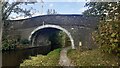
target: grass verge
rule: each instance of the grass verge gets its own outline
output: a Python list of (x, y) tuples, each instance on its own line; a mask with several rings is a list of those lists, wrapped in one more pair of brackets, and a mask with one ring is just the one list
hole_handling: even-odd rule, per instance
[(56, 50), (52, 51), (45, 56), (46, 55), (37, 55), (37, 57), (29, 57), (32, 59), (29, 59), (25, 60), (21, 65), (20, 63), (20, 67), (29, 66), (59, 66), (59, 63), (58, 65), (59, 61), (60, 53), (61, 49), (54, 49)]
[(100, 50), (102, 49), (96, 49), (94, 50), (90, 50), (81, 52), (78, 50), (69, 50), (67, 54), (68, 54), (68, 56), (71, 60), (74, 65), (77, 66), (118, 66), (119, 65), (118, 62), (119, 62), (118, 59), (120, 59), (112, 54), (104, 53)]

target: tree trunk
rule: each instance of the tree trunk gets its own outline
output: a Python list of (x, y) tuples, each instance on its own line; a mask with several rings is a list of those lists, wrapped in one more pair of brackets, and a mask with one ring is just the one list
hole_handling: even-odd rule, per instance
[(0, 50), (2, 47), (2, 29), (3, 25), (2, 20), (2, 2), (0, 2)]
[(2, 50), (1, 52), (2, 48), (2, 30), (3, 24), (2, 21), (3, 23), (2, 18), (2, 5), (3, 5), (1, 1), (0, 2), (0, 68), (2, 65)]
[(3, 25), (2, 20), (2, 2), (0, 0), (0, 68), (2, 65), (2, 50), (1, 52), (2, 48), (2, 29)]

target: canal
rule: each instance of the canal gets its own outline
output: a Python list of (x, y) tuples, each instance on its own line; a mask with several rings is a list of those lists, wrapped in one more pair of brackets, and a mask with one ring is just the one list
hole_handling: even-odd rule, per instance
[(19, 67), (20, 66), (20, 62), (21, 63), (26, 59), (31, 59), (28, 57), (33, 56), (37, 56), (39, 54), (44, 55), (48, 54), (51, 50), (51, 46), (38, 46), (40, 47), (26, 49), (19, 50), (13, 51), (7, 51), (2, 53), (2, 68), (5, 68), (9, 66), (9, 67), (12, 66)]

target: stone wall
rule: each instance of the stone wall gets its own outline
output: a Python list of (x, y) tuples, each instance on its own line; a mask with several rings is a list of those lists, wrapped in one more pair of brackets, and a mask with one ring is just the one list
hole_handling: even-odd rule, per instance
[(70, 32), (75, 42), (75, 46), (79, 46), (79, 42), (82, 42), (83, 46), (90, 47), (93, 45), (91, 33), (94, 31), (97, 26), (99, 19), (98, 17), (92, 16), (75, 15), (74, 15), (42, 15), (44, 16), (39, 16), (27, 19), (19, 20), (12, 21), (14, 20), (8, 21), (10, 22), (9, 27), (11, 29), (10, 31), (11, 33), (9, 34), (13, 35), (16, 34), (21, 35), (22, 38), (27, 38), (27, 40), (29, 36), (32, 31), (38, 27), (43, 25), (44, 23), (44, 25), (48, 24), (53, 25), (58, 25), (64, 28)]

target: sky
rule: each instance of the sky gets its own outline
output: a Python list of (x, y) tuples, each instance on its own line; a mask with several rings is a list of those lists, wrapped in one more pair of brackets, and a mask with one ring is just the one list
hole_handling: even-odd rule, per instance
[[(68, 0), (69, 1), (65, 0), (67, 1), (62, 1), (62, 0), (59, 2), (59, 0), (57, 0), (58, 2), (50, 1), (52, 2), (45, 2), (46, 0), (43, 2), (45, 3), (37, 2), (39, 3), (24, 5), (25, 4), (21, 5), (18, 6), (24, 9), (26, 8), (27, 9), (32, 9), (34, 10), (30, 12), (33, 14), (33, 18), (34, 16), (45, 15), (47, 14), (47, 10), (50, 9), (55, 9), (55, 11), (59, 14), (82, 14), (82, 12), (84, 12), (87, 8), (88, 7), (84, 7), (86, 2), (84, 1), (78, 2), (74, 1), (70, 0), (72, 1)], [(13, 13), (10, 15), (10, 19), (13, 19), (11, 17), (18, 19), (23, 19), (25, 18), (21, 15), (23, 14), (17, 14)], [(42, 3), (43, 5), (43, 10), (42, 7)]]

